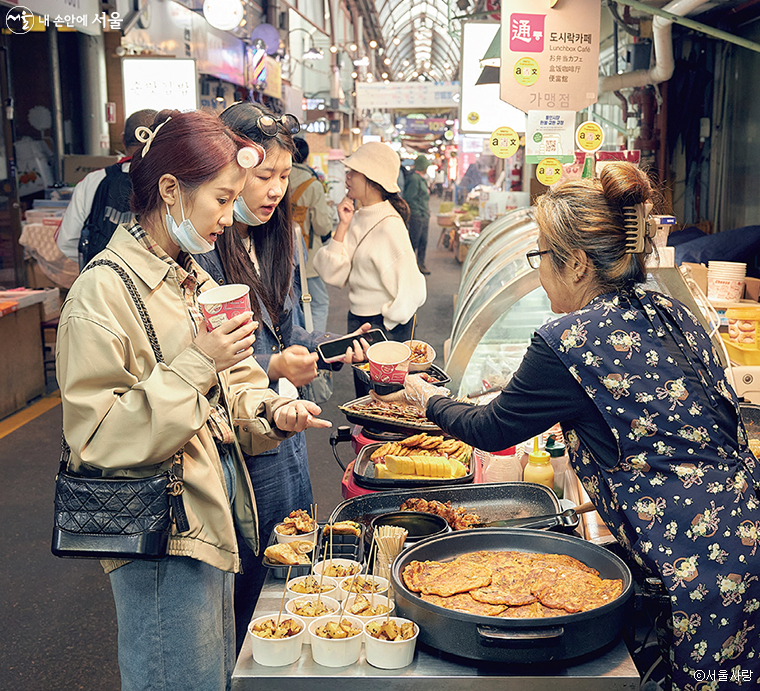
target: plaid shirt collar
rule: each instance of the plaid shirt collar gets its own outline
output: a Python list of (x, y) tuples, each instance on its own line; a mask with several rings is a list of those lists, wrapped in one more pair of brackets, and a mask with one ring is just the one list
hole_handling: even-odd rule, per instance
[[(181, 252), (178, 258), (181, 262), (181, 264), (176, 261), (165, 252), (161, 246), (157, 244), (139, 224), (139, 223), (136, 221), (127, 227), (128, 232), (147, 250), (170, 266), (175, 269), (179, 284), (186, 290), (189, 288), (194, 292), (198, 283), (196, 274), (192, 265), (193, 264), (191, 255)], [(184, 285), (188, 280), (190, 285)]]

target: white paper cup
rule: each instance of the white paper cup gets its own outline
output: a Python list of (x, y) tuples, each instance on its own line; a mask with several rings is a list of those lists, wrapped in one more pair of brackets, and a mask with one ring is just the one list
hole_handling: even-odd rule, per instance
[(370, 368), (370, 377), (373, 381), (383, 383), (403, 383), (409, 369), (409, 359), (412, 353), (407, 345), (393, 341), (384, 341), (373, 344), (366, 353)]
[(323, 596), (318, 600), (332, 611), (327, 614), (322, 614), (317, 617), (309, 617), (302, 614), (296, 614), (295, 609), (299, 603), (306, 602), (317, 602), (318, 595), (303, 595), (289, 600), (285, 604), (285, 608), (289, 616), (293, 615), (305, 621), (307, 626), (307, 631), (304, 637), (303, 645), (311, 645), (311, 635), (308, 631), (308, 625), (313, 621), (323, 616), (328, 616), (331, 614), (340, 613), (340, 603), (332, 597)]
[(281, 620), (292, 619), (301, 626), (300, 632), (293, 636), (279, 639), (259, 637), (252, 632), (253, 626), (269, 619), (277, 621), (277, 614), (271, 614), (255, 618), (249, 625), (248, 632), (252, 647), (252, 653), (254, 661), (265, 666), (280, 666), (289, 665), (297, 661), (301, 654), (302, 645), (307, 634), (307, 627), (304, 620), (295, 616), (282, 614)]
[[(358, 566), (358, 573), (362, 573), (364, 568), (362, 564), (354, 560), (340, 557), (334, 557), (325, 559), (314, 564), (314, 574), (318, 576), (324, 572), (327, 576), (332, 568), (345, 570), (345, 574), (332, 576), (336, 581), (340, 581), (346, 575), (352, 575), (357, 572), (356, 569)], [(326, 549), (329, 551), (329, 547)]]
[(416, 339), (413, 341), (406, 341), (403, 343), (410, 348), (410, 352), (412, 352), (413, 344), (417, 345), (421, 344), (426, 347), (426, 356), (424, 361), (419, 362), (415, 362), (410, 359), (409, 368), (409, 372), (413, 373), (425, 371), (429, 369), (436, 357), (436, 352), (433, 347), (426, 343), (425, 343)]
[[(326, 576), (322, 578), (318, 575), (314, 576), (318, 585), (321, 582), (323, 589), (322, 595), (338, 600), (338, 580)], [(301, 582), (311, 577), (307, 575), (293, 578), (288, 581), (286, 587), (287, 598), (292, 599), (298, 597), (302, 597), (312, 593), (301, 593), (293, 590), (293, 586), (297, 583)]]
[(278, 527), (285, 524), (280, 523), (275, 526), (274, 530), (277, 542), (280, 543), (286, 543), (296, 541), (309, 541), (313, 543), (316, 543), (318, 528), (310, 532), (292, 535), (281, 534), (278, 530)]
[[(368, 626), (375, 621), (384, 621), (387, 617), (376, 617), (365, 624), (365, 653), (367, 662), (371, 665), (383, 669), (398, 669), (409, 665), (413, 661), (417, 639), (419, 632), (419, 626), (415, 624), (415, 633), (412, 638), (402, 641), (386, 641), (375, 638), (368, 632)], [(410, 620), (396, 617), (389, 618), (399, 625), (410, 622)]]
[[(367, 622), (380, 617), (384, 617), (388, 615), (392, 615), (396, 604), (385, 595), (359, 595), (351, 593), (346, 599), (344, 605), (344, 610), (347, 615), (355, 617), (365, 622)], [(357, 597), (366, 597), (373, 607), (380, 605), (391, 608), (389, 612), (382, 614), (364, 614), (351, 612), (350, 609), (354, 604)]]
[(198, 302), (202, 312), (209, 331), (217, 328), (226, 321), (242, 313), (251, 311), (250, 294), (249, 286), (241, 284), (228, 284), (218, 286), (205, 291), (198, 296)]
[(337, 639), (322, 638), (315, 634), (316, 629), (323, 626), (329, 622), (338, 622), (342, 617), (333, 615), (319, 618), (311, 622), (308, 627), (311, 638), (312, 657), (317, 664), (329, 667), (341, 667), (354, 664), (358, 661), (360, 655), (364, 631), (364, 622), (355, 617), (344, 616), (343, 620), (350, 622), (353, 627), (359, 630), (357, 634), (347, 638)]
[[(346, 599), (355, 592), (350, 590), (353, 581), (356, 588), (356, 582), (359, 582), (359, 592), (368, 595), (372, 594), (376, 595), (387, 595), (389, 587), (389, 583), (388, 579), (380, 576), (359, 574), (354, 582), (354, 576), (349, 576), (339, 580), (338, 588), (341, 594), (341, 601)], [(376, 583), (378, 587), (377, 591), (373, 593), (365, 592), (361, 590), (361, 584), (360, 579), (364, 582), (372, 582)]]
[(715, 300), (722, 300), (732, 302), (738, 301), (742, 297), (744, 286), (744, 278), (718, 278), (708, 273), (708, 299)]

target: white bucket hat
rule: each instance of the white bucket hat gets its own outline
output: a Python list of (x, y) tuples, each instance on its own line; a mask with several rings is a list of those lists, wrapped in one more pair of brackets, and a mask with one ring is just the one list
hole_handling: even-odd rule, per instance
[(395, 151), (386, 144), (379, 142), (368, 142), (359, 147), (352, 155), (343, 161), (345, 166), (362, 174), (370, 180), (378, 184), (389, 193), (399, 193), (400, 189), (397, 182), (400, 169), (400, 160)]

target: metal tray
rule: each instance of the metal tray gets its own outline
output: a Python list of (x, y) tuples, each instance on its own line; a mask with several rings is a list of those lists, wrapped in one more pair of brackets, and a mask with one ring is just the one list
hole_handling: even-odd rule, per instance
[(388, 431), (409, 432), (432, 432), (438, 434), (443, 434), (438, 426), (431, 422), (426, 420), (422, 420), (417, 422), (396, 419), (355, 410), (352, 406), (361, 403), (371, 402), (371, 396), (365, 396), (360, 398), (352, 400), (338, 407), (345, 415), (348, 421), (355, 424), (370, 426), (374, 428)]
[[(408, 498), (421, 498), (443, 502), (450, 501), (453, 507), (461, 506), (479, 515), (483, 522), (525, 516), (537, 516), (560, 512), (562, 508), (554, 492), (541, 485), (523, 482), (507, 482), (503, 483), (476, 483), (465, 485), (434, 488), (394, 490), (362, 495), (346, 500), (337, 506), (330, 517), (331, 521), (352, 520), (368, 525), (374, 516), (398, 510), (401, 504)], [(578, 517), (569, 525), (556, 518), (540, 520), (534, 523), (522, 524), (520, 528), (545, 529), (560, 527), (572, 531), (578, 524)]]
[(411, 480), (389, 479), (378, 479), (374, 477), (374, 464), (370, 458), (372, 453), (383, 444), (379, 443), (365, 445), (360, 451), (353, 468), (353, 478), (357, 485), (363, 488), (376, 490), (383, 489), (398, 489), (440, 487), (444, 485), (461, 485), (473, 482), (475, 474), (475, 465), (472, 454), (469, 461), (470, 470), (468, 474), (460, 478), (435, 480)]
[[(281, 564), (271, 561), (265, 557), (262, 560), (263, 565), (270, 570), (274, 578), (279, 579), (286, 579), (288, 575), (288, 569), (290, 569), (290, 577), (293, 578), (309, 574), (311, 567), (311, 563), (306, 564), (290, 565)], [(315, 563), (321, 559), (320, 548), (320, 540), (317, 540), (314, 559)], [(276, 544), (277, 540), (274, 529), (273, 529), (266, 547)]]

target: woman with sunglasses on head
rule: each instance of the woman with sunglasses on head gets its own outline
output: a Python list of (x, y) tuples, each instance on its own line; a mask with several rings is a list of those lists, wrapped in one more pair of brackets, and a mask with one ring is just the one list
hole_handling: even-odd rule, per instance
[[(251, 286), (253, 311), (261, 326), (254, 347), (254, 357), (269, 376), (269, 387), (282, 395), (298, 397), (297, 387), (304, 387), (317, 377), (318, 368), (335, 369), (341, 367), (320, 363), (315, 349), (318, 343), (339, 336), (307, 331), (300, 325), (300, 283), (298, 279), (296, 241), (303, 242), (293, 223), (288, 185), (295, 145), (292, 136), (301, 129), (298, 120), (289, 114), (278, 117), (254, 103), (241, 102), (232, 105), (221, 114), (221, 120), (235, 132), (261, 146), (267, 154), (263, 163), (250, 173), (242, 193), (235, 201), (234, 224), (218, 243), (216, 250), (200, 258), (201, 265), (220, 283), (241, 283)], [(260, 521), (260, 540), (267, 541), (275, 525), (295, 509), (309, 510), (313, 501), (304, 433), (293, 436), (277, 448), (259, 455), (245, 457), (257, 495)], [(247, 624), (251, 617), (267, 571), (253, 552), (247, 550), (242, 553), (243, 571), (236, 579), (236, 616), (239, 648), (245, 640)], [(355, 341), (344, 358), (347, 362), (364, 360), (363, 345)], [(359, 324), (354, 332), (358, 336), (371, 328), (368, 324)]]
[[(61, 312), (56, 359), (62, 402), (64, 435), (71, 449), (71, 469), (93, 476), (145, 476), (179, 452), (182, 459), (185, 526), (178, 513), (166, 558), (158, 561), (103, 561), (114, 594), (119, 632), (118, 641), (122, 689), (191, 689), (219, 691), (229, 688), (236, 656), (233, 615), (233, 574), (240, 570), (240, 546), (259, 551), (255, 498), (240, 449), (252, 455), (272, 448), (296, 431), (330, 424), (317, 418), (319, 406), (278, 396), (268, 386), (268, 377), (251, 355), (256, 325), (249, 312), (236, 316), (209, 333), (199, 309), (198, 295), (216, 284), (198, 266), (193, 257), (210, 250), (232, 222), (233, 203), (245, 184), (246, 170), (262, 159), (263, 150), (230, 131), (214, 115), (198, 112), (162, 111), (150, 128), (139, 128), (137, 135), (145, 145), (133, 158), (130, 173), (135, 223), (119, 226), (108, 245), (74, 283)], [(137, 311), (133, 289), (144, 302), (164, 360), (158, 363), (145, 327)]]
[[(365, 322), (383, 330), (391, 340), (402, 342), (410, 338), (413, 316), (426, 299), (426, 282), (419, 269), (406, 225), (410, 214), (409, 207), (399, 195), (397, 180), (400, 168), (399, 156), (387, 145), (376, 141), (361, 145), (345, 162), (347, 196), (337, 206), (340, 221), (331, 239), (317, 251), (314, 261), (315, 268), (326, 283), (338, 287), (349, 286), (349, 308), (346, 330), (352, 331)], [(367, 392), (362, 383), (355, 378), (357, 394)]]
[[(547, 192), (537, 200), (538, 247), (526, 256), (559, 317), (539, 327), (518, 370), (498, 397), (484, 407), (453, 401), (415, 375), (407, 377), (401, 400), (418, 404), (443, 431), (490, 452), (504, 449), (561, 423), (574, 470), (625, 555), (668, 593), (659, 632), (667, 687), (676, 690), (747, 688), (743, 670), (757, 669), (760, 592), (756, 553), (760, 545), (760, 468), (748, 446), (737, 398), (702, 322), (676, 299), (643, 288), (656, 227), (650, 213), (658, 196), (644, 172), (629, 163), (608, 163), (596, 179), (570, 181)], [(717, 669), (728, 670), (718, 687), (706, 682)]]

